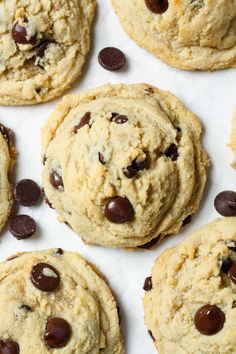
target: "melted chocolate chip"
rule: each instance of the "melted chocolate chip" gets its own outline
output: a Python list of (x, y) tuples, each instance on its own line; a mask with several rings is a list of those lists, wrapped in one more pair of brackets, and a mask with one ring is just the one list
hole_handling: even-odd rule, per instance
[(223, 273), (228, 273), (228, 272), (232, 266), (233, 265), (233, 261), (229, 258), (226, 259), (222, 261), (221, 270)]
[(34, 286), (38, 289), (42, 291), (47, 292), (56, 290), (59, 286), (60, 282), (60, 276), (56, 269), (50, 265), (45, 263), (38, 263), (32, 268), (31, 275), (31, 281)]
[(28, 38), (26, 28), (22, 26), (19, 25), (17, 21), (13, 26), (11, 31), (12, 37), (15, 42), (19, 44), (28, 44), (35, 45), (37, 40), (36, 37), (36, 36)]
[(10, 134), (11, 130), (7, 128), (2, 124), (0, 124), (0, 131), (8, 145), (10, 145)]
[(9, 226), (9, 230), (12, 235), (19, 240), (26, 239), (27, 239), (34, 235), (34, 234), (36, 230), (36, 224), (34, 220), (34, 219), (27, 215), (17, 215), (11, 219)]
[(138, 246), (138, 248), (146, 249), (150, 249), (155, 246), (158, 242), (160, 238), (160, 236), (157, 237), (152, 240), (148, 242), (143, 245)]
[(232, 265), (229, 272), (230, 277), (234, 284), (235, 283), (236, 285), (236, 263)]
[(192, 215), (188, 215), (183, 221), (182, 226), (184, 226), (188, 224), (192, 221)]
[(44, 339), (47, 344), (50, 348), (61, 348), (67, 345), (68, 341), (70, 340), (71, 334), (71, 327), (69, 323), (65, 320), (61, 318), (52, 318), (48, 320), (45, 331), (44, 335)]
[(123, 168), (123, 172), (126, 177), (129, 178), (134, 178), (137, 173), (137, 172), (148, 168), (148, 159), (146, 158), (145, 160), (141, 161), (139, 161), (135, 159), (132, 163), (132, 165), (125, 168)]
[(131, 166), (127, 166), (129, 167), (123, 168), (123, 173), (125, 176), (126, 177), (130, 179), (136, 176), (137, 172), (138, 171)]
[(148, 333), (153, 341), (155, 342), (155, 339), (153, 335), (151, 330), (148, 330)]
[(50, 182), (55, 189), (59, 189), (61, 187), (63, 188), (64, 187), (64, 183), (63, 182), (62, 177), (57, 171), (53, 170), (52, 171), (50, 174)]
[(152, 277), (150, 276), (146, 278), (144, 283), (143, 288), (145, 291), (149, 291), (152, 290)]
[(102, 165), (105, 165), (106, 163), (104, 156), (99, 152), (98, 154), (99, 160)]
[(81, 117), (80, 123), (76, 126), (74, 128), (74, 133), (77, 134), (79, 129), (81, 129), (83, 126), (88, 125), (89, 125), (90, 120), (91, 116), (91, 114), (92, 113), (88, 112), (87, 113), (86, 112), (82, 118)]
[(167, 150), (165, 151), (165, 155), (170, 158), (173, 160), (171, 161), (176, 161), (179, 155), (178, 153), (178, 149), (176, 145), (175, 144), (171, 144)]
[(128, 199), (126, 198), (121, 197), (117, 196), (117, 197), (110, 198), (107, 202), (105, 208), (105, 216), (110, 222), (117, 223), (124, 223), (131, 220), (133, 218), (134, 214), (134, 210), (132, 205)]
[(232, 191), (223, 191), (216, 196), (214, 203), (215, 208), (220, 215), (228, 217), (229, 216), (236, 216), (236, 193)]
[(32, 312), (32, 308), (29, 306), (24, 304), (20, 306), (19, 309), (24, 311), (27, 312)]
[(4, 339), (0, 340), (0, 354), (19, 354), (20, 352), (19, 346), (15, 341), (8, 339)]
[(14, 195), (15, 199), (18, 203), (19, 204), (25, 206), (31, 206), (35, 205), (38, 201), (41, 195), (41, 190), (37, 183), (30, 179), (24, 179), (20, 181), (19, 181), (16, 186), (14, 191)]
[(49, 40), (44, 40), (39, 44), (35, 50), (35, 57), (43, 58), (46, 50), (47, 50), (48, 46), (53, 43), (53, 41), (48, 39)]
[(118, 115), (116, 116), (111, 120), (117, 124), (126, 124), (124, 123), (128, 122), (128, 117), (124, 115)]
[(161, 14), (167, 11), (167, 10), (169, 6), (168, 0), (145, 0), (146, 5), (150, 11), (157, 14)]
[(116, 48), (112, 47), (107, 47), (100, 51), (99, 55), (98, 56), (98, 60), (101, 66), (107, 70), (112, 71), (116, 71), (122, 69), (126, 64), (126, 58), (123, 52), (120, 50)]
[(205, 335), (213, 335), (220, 331), (223, 328), (225, 320), (225, 315), (219, 307), (215, 305), (209, 305), (209, 304), (200, 308), (196, 313), (194, 317), (194, 322), (196, 327), (199, 332)]

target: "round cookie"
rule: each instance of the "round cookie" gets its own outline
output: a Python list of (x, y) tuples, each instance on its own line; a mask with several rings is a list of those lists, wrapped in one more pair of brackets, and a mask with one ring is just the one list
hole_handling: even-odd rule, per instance
[(0, 218), (0, 231), (2, 230), (11, 212), (13, 201), (12, 188), (9, 181), (9, 176), (12, 170), (14, 164), (15, 150), (13, 147), (10, 137), (10, 131), (4, 125), (0, 124), (0, 164), (1, 168), (0, 169), (0, 211), (1, 209)]
[(33, 0), (12, 1), (2, 0), (0, 4), (1, 21), (0, 26), (0, 105), (29, 105), (47, 101), (63, 93), (76, 79), (81, 73), (90, 45), (90, 29), (95, 10), (95, 0)]
[(44, 191), (48, 202), (58, 212), (60, 221), (68, 223), (76, 233), (80, 235), (86, 243), (92, 243), (110, 247), (134, 247), (143, 245), (157, 237), (159, 241), (167, 235), (178, 232), (186, 218), (196, 212), (203, 193), (206, 177), (206, 167), (209, 162), (206, 154), (200, 142), (201, 124), (194, 114), (190, 112), (171, 94), (145, 84), (121, 85), (107, 85), (79, 95), (65, 96), (52, 114), (42, 131), (42, 147), (44, 164), (43, 177)]
[(209, 224), (204, 226), (194, 233), (180, 244), (163, 252), (156, 261), (152, 270), (152, 277), (147, 279), (144, 287), (147, 291), (143, 299), (146, 324), (153, 339), (159, 354), (170, 353), (182, 354), (186, 353), (191, 354), (201, 353), (208, 354), (235, 354), (236, 342), (236, 305), (236, 217), (217, 219)]
[(19, 352), (26, 354), (30, 353), (41, 354), (53, 353), (68, 354), (76, 353), (83, 354), (93, 354), (97, 353), (110, 354), (124, 354), (123, 345), (120, 333), (119, 322), (116, 304), (112, 294), (103, 277), (94, 266), (85, 261), (78, 253), (66, 252), (60, 249), (51, 249), (49, 250), (19, 254), (0, 264), (0, 270), (1, 317), (5, 319), (1, 322), (0, 333), (0, 348), (2, 343), (6, 346), (13, 342), (19, 348)]
[(151, 52), (165, 62), (175, 67), (187, 70), (204, 70), (211, 71), (236, 66), (236, 5), (235, 1), (229, 0), (220, 0), (216, 1), (212, 0), (146, 0), (111, 0), (114, 8), (125, 30), (138, 44)]

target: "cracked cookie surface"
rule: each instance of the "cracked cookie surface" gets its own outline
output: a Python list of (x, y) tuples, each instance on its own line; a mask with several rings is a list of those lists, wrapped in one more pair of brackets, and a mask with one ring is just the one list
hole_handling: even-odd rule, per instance
[(81, 73), (90, 45), (90, 29), (95, 10), (95, 0), (37, 0), (7, 1), (0, 1), (0, 105), (11, 105), (34, 104), (50, 100), (64, 92), (76, 79)]
[(128, 85), (107, 85), (79, 95), (70, 95), (65, 97), (52, 114), (42, 131), (42, 149), (44, 162), (43, 179), (44, 191), (48, 201), (58, 214), (60, 221), (68, 223), (76, 233), (80, 235), (86, 243), (92, 243), (110, 247), (134, 247), (143, 245), (157, 237), (160, 241), (167, 235), (178, 232), (186, 218), (196, 212), (203, 194), (206, 178), (206, 168), (209, 162), (205, 151), (200, 142), (202, 126), (195, 115), (187, 110), (174, 95), (144, 84)]
[(236, 277), (236, 217), (231, 217), (222, 219), (217, 219), (199, 229), (180, 244), (163, 252), (157, 259), (152, 270), (152, 277), (146, 280), (146, 293), (143, 300), (146, 324), (152, 336), (159, 353), (164, 354), (194, 354), (198, 353), (211, 354), (231, 354), (236, 353), (235, 323), (236, 319)]
[(153, 0), (111, 0), (114, 8), (125, 30), (138, 44), (151, 52), (165, 62), (175, 67), (188, 70), (204, 70), (211, 71), (236, 66), (236, 2), (233, 0), (220, 0), (216, 1), (212, 0), (163, 0), (159, 1)]
[[(19, 353), (26, 353), (47, 354), (57, 352), (61, 354), (96, 354), (100, 353), (107, 354), (124, 354), (123, 345), (120, 333), (119, 321), (116, 304), (112, 294), (102, 275), (95, 267), (84, 260), (79, 254), (58, 249), (19, 254), (0, 264), (0, 274), (1, 315), (4, 320), (1, 324), (0, 331), (0, 345), (19, 347)], [(9, 351), (9, 353), (18, 353), (18, 351)]]

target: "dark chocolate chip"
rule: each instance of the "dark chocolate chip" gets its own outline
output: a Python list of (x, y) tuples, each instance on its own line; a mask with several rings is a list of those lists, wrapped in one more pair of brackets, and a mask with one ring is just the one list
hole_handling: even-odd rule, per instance
[(124, 223), (131, 220), (133, 218), (134, 214), (134, 210), (132, 205), (128, 199), (126, 198), (121, 197), (117, 196), (118, 197), (109, 198), (106, 204), (105, 209), (105, 217), (111, 222), (121, 224), (119, 223)]
[(17, 215), (11, 219), (9, 226), (9, 230), (12, 235), (19, 240), (26, 239), (27, 239), (34, 235), (34, 234), (36, 230), (36, 224), (34, 220), (34, 219), (27, 215)]
[(178, 153), (178, 149), (176, 145), (175, 144), (171, 144), (167, 150), (165, 151), (165, 155), (170, 158), (173, 160), (171, 161), (176, 161), (179, 155)]
[(98, 60), (101, 66), (107, 70), (112, 71), (116, 71), (122, 69), (126, 64), (126, 58), (123, 52), (120, 50), (116, 48), (112, 47), (107, 47), (100, 51), (99, 55), (98, 56)]
[(31, 275), (31, 281), (34, 286), (38, 289), (45, 292), (48, 292), (56, 290), (59, 286), (60, 282), (60, 276), (56, 269), (50, 265), (45, 263), (38, 263), (32, 268)]
[(56, 253), (61, 255), (65, 253), (64, 252), (63, 249), (59, 248), (58, 248)]
[(128, 117), (124, 115), (118, 115), (116, 116), (111, 120), (117, 124), (124, 124), (128, 121)]
[(8, 145), (10, 145), (10, 134), (11, 130), (7, 128), (2, 124), (0, 124), (0, 131)]
[(44, 166), (47, 160), (46, 154), (45, 156), (44, 154), (43, 160), (43, 164)]
[(190, 223), (191, 223), (192, 219), (192, 215), (188, 215), (183, 221), (182, 226), (184, 226)]
[(154, 89), (151, 87), (148, 88), (144, 90), (150, 95), (154, 94)]
[(119, 116), (119, 114), (115, 112), (114, 113), (113, 111), (112, 116), (110, 120), (111, 121), (113, 121), (115, 117)]
[(146, 5), (150, 11), (157, 14), (161, 14), (167, 11), (167, 10), (169, 6), (168, 0), (145, 0)]
[(228, 273), (228, 272), (232, 266), (233, 265), (233, 261), (229, 258), (226, 259), (222, 261), (221, 270), (223, 273)]
[(125, 176), (126, 177), (130, 179), (136, 176), (137, 172), (138, 171), (131, 166), (126, 167), (128, 168), (123, 168), (123, 173)]
[(152, 290), (152, 277), (150, 276), (146, 278), (144, 283), (143, 288), (145, 291), (149, 291)]
[(68, 341), (70, 340), (71, 334), (71, 327), (69, 323), (65, 320), (61, 318), (52, 318), (48, 320), (45, 331), (44, 335), (44, 339), (47, 344), (50, 348), (61, 348), (67, 345)]
[(230, 269), (229, 274), (230, 277), (234, 284), (235, 283), (236, 285), (236, 263), (232, 265)]
[(0, 340), (0, 354), (19, 354), (20, 352), (19, 345), (14, 341), (10, 339), (4, 339)]
[(54, 42), (52, 40), (46, 39), (48, 40), (44, 40), (36, 47), (35, 52), (35, 57), (43, 58), (46, 50), (47, 50), (48, 46)]
[(102, 165), (105, 165), (106, 163), (104, 156), (99, 152), (98, 154), (99, 160)]
[(213, 335), (220, 331), (223, 327), (225, 322), (225, 315), (219, 307), (215, 305), (209, 305), (209, 304), (200, 308), (196, 313), (194, 317), (194, 322), (197, 329), (201, 334), (208, 335)]
[(41, 190), (37, 183), (30, 179), (23, 179), (17, 183), (14, 191), (14, 195), (15, 199), (18, 203), (19, 204), (25, 206), (31, 206), (35, 205), (38, 201), (41, 195)]
[(234, 246), (230, 247), (228, 245), (228, 249), (229, 249), (234, 252), (236, 252), (236, 247), (232, 247)]
[(141, 161), (135, 159), (132, 163), (132, 166), (135, 170), (140, 171), (148, 168), (148, 159), (146, 158), (145, 160)]
[(30, 306), (23, 304), (25, 305), (21, 305), (19, 308), (20, 310), (24, 310), (26, 312), (32, 312), (32, 308)]
[(74, 132), (75, 134), (79, 132), (77, 131), (83, 127), (83, 126), (88, 125), (89, 125), (90, 120), (91, 116), (91, 114), (92, 113), (88, 112), (86, 113), (85, 113), (83, 117), (80, 119), (80, 123), (76, 126), (74, 128)]
[(138, 246), (138, 248), (146, 249), (150, 249), (155, 246), (158, 242), (160, 238), (160, 236), (157, 237), (152, 240), (148, 242), (143, 245)]
[(62, 177), (57, 171), (53, 170), (52, 171), (50, 174), (50, 181), (53, 187), (57, 189), (59, 189), (61, 186), (63, 189), (64, 185)]
[(148, 330), (148, 333), (153, 341), (155, 342), (155, 339), (153, 335), (151, 330)]
[(236, 193), (232, 191), (227, 191), (229, 190), (219, 193), (216, 197), (214, 203), (215, 208), (219, 214), (220, 214), (223, 216), (236, 216)]
[(35, 45), (37, 41), (36, 36), (28, 38), (26, 29), (24, 26), (20, 26), (17, 21), (13, 26), (11, 31), (12, 37), (15, 42), (19, 44), (28, 44)]

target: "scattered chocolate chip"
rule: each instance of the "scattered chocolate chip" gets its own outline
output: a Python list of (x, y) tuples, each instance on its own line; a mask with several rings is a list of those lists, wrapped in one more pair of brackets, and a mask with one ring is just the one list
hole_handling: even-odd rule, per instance
[(10, 145), (10, 129), (6, 128), (3, 124), (0, 124), (0, 131), (8, 145)]
[(0, 354), (19, 354), (20, 352), (19, 346), (15, 341), (8, 339), (4, 339), (0, 340)]
[(36, 36), (28, 38), (27, 32), (25, 27), (19, 25), (17, 21), (13, 26), (11, 31), (12, 37), (15, 42), (19, 44), (28, 44), (35, 45), (37, 41)]
[(61, 187), (63, 188), (64, 187), (64, 183), (63, 182), (62, 177), (57, 171), (53, 170), (52, 171), (50, 174), (50, 181), (53, 187), (57, 189), (59, 189)]
[(150, 249), (155, 246), (158, 242), (160, 238), (160, 236), (157, 237), (152, 240), (148, 242), (143, 245), (138, 246), (138, 248), (146, 249)]
[(34, 219), (27, 215), (17, 215), (11, 219), (9, 226), (9, 230), (12, 235), (19, 240), (26, 239), (30, 238), (35, 233), (36, 229), (36, 224), (34, 220)]
[(128, 199), (126, 198), (121, 197), (117, 196), (118, 197), (109, 198), (109, 199), (106, 204), (105, 209), (105, 216), (110, 222), (117, 223), (124, 223), (131, 220), (133, 218), (134, 214), (134, 210), (132, 205)]
[(215, 305), (211, 305), (207, 304), (209, 305), (205, 305), (199, 309), (196, 313), (194, 317), (194, 322), (197, 329), (201, 334), (208, 335), (213, 335), (220, 331), (223, 328), (225, 320), (225, 315), (219, 307)]
[(27, 312), (32, 312), (32, 308), (30, 306), (26, 305), (21, 305), (19, 308), (19, 309), (24, 311)]
[(111, 120), (117, 124), (124, 124), (128, 121), (128, 117), (124, 115), (118, 115), (116, 116)]
[(234, 283), (236, 284), (236, 263), (232, 265), (229, 271), (229, 275), (231, 279), (233, 282)]
[(221, 270), (223, 273), (228, 273), (228, 272), (232, 266), (233, 265), (233, 261), (229, 258), (226, 259), (222, 261)]
[(153, 341), (155, 342), (155, 339), (153, 335), (151, 330), (148, 330), (148, 333)]
[(190, 223), (191, 223), (192, 219), (192, 215), (188, 215), (183, 221), (182, 226), (184, 226)]
[(179, 155), (178, 153), (178, 149), (176, 145), (175, 144), (171, 144), (167, 150), (165, 151), (165, 155), (170, 158), (173, 160), (171, 161), (176, 161)]
[(154, 13), (161, 14), (167, 11), (167, 10), (169, 6), (168, 0), (145, 0), (146, 5), (150, 11)]
[(63, 249), (59, 248), (58, 248), (56, 253), (61, 255), (65, 253), (64, 252)]
[(129, 167), (123, 168), (123, 173), (125, 176), (126, 177), (130, 179), (136, 176), (137, 172), (138, 171), (131, 166), (127, 166)]
[(50, 265), (45, 263), (38, 263), (32, 268), (31, 275), (31, 281), (34, 286), (38, 289), (42, 291), (47, 292), (56, 290), (59, 286), (60, 282), (60, 276), (56, 269)]
[(41, 195), (41, 190), (37, 183), (30, 179), (23, 179), (17, 183), (14, 191), (14, 195), (15, 199), (18, 203), (19, 204), (25, 206), (31, 206), (35, 205), (38, 201)]
[(48, 46), (54, 42), (52, 40), (46, 39), (48, 40), (44, 40), (36, 47), (35, 52), (35, 57), (43, 58), (46, 50), (47, 50)]
[(88, 112), (87, 113), (86, 112), (82, 118), (81, 117), (80, 123), (76, 126), (74, 128), (74, 133), (77, 134), (79, 129), (81, 129), (83, 126), (88, 125), (89, 125), (90, 120), (91, 116), (91, 114), (92, 113)]
[(50, 348), (63, 348), (61, 347), (67, 346), (66, 345), (70, 339), (71, 335), (71, 327), (69, 323), (65, 320), (61, 318), (52, 318), (48, 320), (45, 331), (44, 335), (44, 339), (47, 344)]
[(232, 191), (227, 191), (229, 190), (219, 193), (216, 197), (214, 203), (215, 208), (219, 214), (220, 214), (223, 216), (236, 216), (236, 193)]
[(143, 286), (143, 290), (148, 291), (152, 290), (152, 277), (150, 276), (146, 278)]
[(120, 50), (116, 48), (112, 47), (107, 47), (100, 51), (99, 55), (98, 56), (98, 60), (101, 66), (107, 70), (112, 71), (116, 71), (122, 69), (126, 64), (126, 58), (123, 52)]
[(99, 160), (102, 165), (105, 165), (106, 163), (104, 156), (99, 152), (98, 154)]

